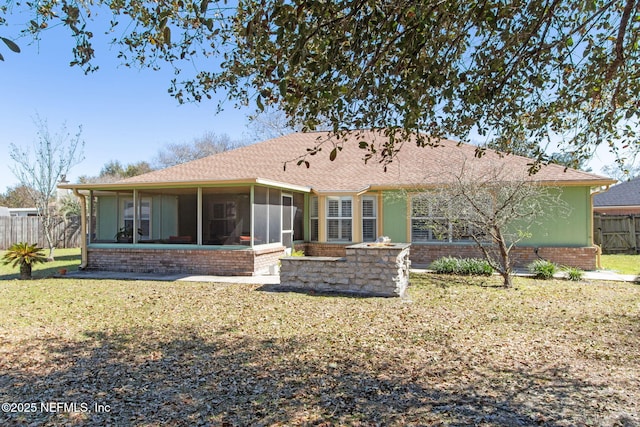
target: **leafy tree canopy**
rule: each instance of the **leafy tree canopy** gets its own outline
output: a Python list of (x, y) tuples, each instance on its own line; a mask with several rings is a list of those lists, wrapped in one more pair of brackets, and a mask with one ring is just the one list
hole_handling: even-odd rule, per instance
[[(361, 147), (369, 150), (368, 156), (381, 155), (384, 162), (392, 159), (408, 132), (421, 132), (420, 145), (437, 145), (437, 137), (482, 138), (507, 152), (524, 145), (541, 161), (548, 160), (543, 148), (551, 140), (577, 160), (588, 157), (599, 144), (609, 144), (612, 151), (624, 146), (637, 149), (640, 102), (640, 0), (519, 0), (506, 2), (466, 0), (358, 0), (354, 1), (278, 0), (239, 0), (234, 10), (221, 0), (180, 0), (169, 2), (102, 0), (91, 2), (46, 0), (42, 2), (20, 4), (36, 15), (28, 24), (28, 31), (36, 34), (59, 21), (70, 29), (77, 41), (72, 64), (92, 71), (92, 9), (108, 5), (123, 62), (158, 68), (166, 61), (177, 69), (170, 91), (180, 102), (202, 99), (221, 89), (242, 104), (253, 102), (261, 109), (274, 104), (285, 112), (291, 126), (311, 129), (328, 122), (334, 132), (357, 128), (387, 128), (392, 139), (390, 144), (377, 148), (363, 141)], [(201, 71), (189, 75), (195, 57)], [(221, 58), (219, 63), (204, 62), (209, 55)]]
[(18, 184), (12, 187), (8, 187), (5, 193), (0, 194), (0, 206), (3, 206), (11, 208), (29, 208), (35, 206), (35, 202), (31, 194), (37, 193), (37, 191), (22, 184)]

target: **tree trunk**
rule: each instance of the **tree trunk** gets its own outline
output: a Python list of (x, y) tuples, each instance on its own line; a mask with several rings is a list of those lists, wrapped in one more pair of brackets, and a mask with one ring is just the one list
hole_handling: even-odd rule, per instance
[(43, 222), (42, 222), (44, 234), (46, 239), (49, 251), (49, 255), (46, 261), (54, 261), (54, 255), (55, 245), (53, 236), (53, 232), (54, 222), (50, 212), (47, 211), (47, 215), (43, 215)]
[(55, 246), (51, 246), (49, 249), (49, 257), (47, 259), (48, 262), (55, 261), (54, 256)]
[(499, 227), (494, 227), (496, 234), (496, 240), (499, 247), (500, 257), (500, 263), (502, 264), (501, 273), (504, 281), (502, 285), (506, 288), (512, 288), (511, 267), (511, 263), (509, 255), (509, 249), (506, 243), (501, 231)]
[(32, 264), (22, 263), (20, 266), (20, 280), (30, 280), (32, 277)]
[(506, 288), (511, 288), (513, 285), (512, 279), (512, 275), (507, 271), (503, 272), (502, 271), (501, 275), (503, 278), (503, 286)]

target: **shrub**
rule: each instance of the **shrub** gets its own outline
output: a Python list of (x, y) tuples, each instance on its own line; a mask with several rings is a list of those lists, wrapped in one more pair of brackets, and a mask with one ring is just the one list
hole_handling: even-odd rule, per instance
[(552, 278), (558, 269), (558, 265), (546, 260), (540, 259), (535, 261), (528, 266), (530, 272), (534, 274), (536, 278), (543, 279), (547, 280)]
[(24, 242), (19, 242), (10, 246), (4, 255), (2, 260), (5, 265), (11, 264), (14, 267), (20, 267), (20, 280), (32, 279), (32, 265), (39, 263), (43, 263), (47, 260), (42, 248), (39, 247), (35, 244), (32, 245)]
[(429, 268), (437, 273), (444, 274), (456, 274), (458, 269), (458, 259), (453, 257), (443, 257), (434, 261), (430, 264)]
[(460, 259), (460, 274), (475, 275), (489, 275), (493, 274), (493, 269), (486, 260), (474, 258), (469, 258), (465, 259)]
[(304, 250), (300, 250), (292, 249), (291, 255), (289, 256), (296, 257), (304, 257), (305, 255), (305, 254)]
[(429, 268), (437, 273), (442, 274), (474, 275), (490, 275), (493, 273), (493, 269), (486, 260), (474, 258), (466, 258), (464, 259), (452, 257), (443, 257), (432, 262)]
[(584, 272), (584, 271), (578, 268), (574, 267), (565, 267), (564, 269), (567, 274), (567, 278), (572, 281), (578, 281), (582, 279)]

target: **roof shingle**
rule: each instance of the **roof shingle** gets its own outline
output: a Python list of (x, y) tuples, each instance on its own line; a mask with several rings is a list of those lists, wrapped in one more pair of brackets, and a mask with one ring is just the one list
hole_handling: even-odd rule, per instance
[(594, 207), (617, 206), (640, 206), (640, 176), (638, 178), (612, 186), (608, 191), (594, 196)]
[[(505, 168), (514, 178), (525, 175), (532, 159), (513, 155), (501, 156), (489, 149), (482, 158), (475, 158), (475, 146), (444, 140), (439, 148), (419, 147), (411, 141), (404, 143), (397, 156), (385, 171), (383, 165), (374, 158), (365, 163), (364, 158), (366, 152), (358, 147), (359, 139), (354, 136), (341, 142), (324, 132), (310, 133), (295, 133), (218, 154), (183, 164), (130, 178), (116, 183), (120, 185), (203, 182), (244, 181), (262, 179), (308, 187), (318, 192), (345, 191), (357, 192), (369, 187), (422, 186), (443, 183), (452, 179), (452, 172), (460, 171), (464, 164), (472, 166), (474, 170), (484, 171), (497, 165)], [(548, 165), (528, 179), (557, 184), (607, 185), (614, 182), (608, 178), (555, 165)], [(382, 133), (375, 131), (357, 131), (362, 138), (379, 146), (387, 140)], [(318, 154), (307, 157), (311, 167), (298, 166), (296, 159), (321, 142), (323, 149)], [(329, 154), (336, 143), (342, 146), (335, 160), (330, 162)]]

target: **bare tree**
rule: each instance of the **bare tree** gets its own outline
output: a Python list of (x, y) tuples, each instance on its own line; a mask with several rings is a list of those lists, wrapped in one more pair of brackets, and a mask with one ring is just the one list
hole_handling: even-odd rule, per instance
[(435, 239), (449, 241), (470, 241), (474, 242), (492, 268), (502, 276), (505, 287), (512, 287), (513, 262), (510, 251), (524, 239), (531, 236), (532, 225), (544, 223), (543, 221), (568, 215), (570, 207), (561, 199), (562, 189), (545, 185), (535, 181), (525, 174), (520, 176), (504, 166), (482, 164), (481, 167), (473, 168), (469, 162), (465, 162), (462, 170), (447, 177), (445, 186), (414, 196), (413, 205), (413, 216), (425, 218), (419, 225)]
[(258, 141), (275, 138), (294, 132), (298, 132), (302, 130), (302, 126), (293, 127), (289, 124), (289, 120), (283, 111), (272, 106), (267, 106), (264, 110), (249, 117), (250, 121), (248, 126), (253, 140)]
[(153, 164), (159, 168), (164, 168), (184, 163), (239, 147), (245, 144), (233, 140), (226, 134), (216, 134), (212, 132), (206, 132), (203, 136), (196, 138), (190, 143), (185, 143), (169, 144), (164, 150), (160, 150)]
[(36, 117), (34, 121), (37, 128), (37, 138), (32, 147), (21, 148), (14, 144), (10, 144), (10, 156), (15, 163), (11, 169), (22, 185), (29, 189), (32, 201), (42, 217), (43, 230), (47, 241), (49, 252), (48, 260), (53, 260), (55, 247), (57, 242), (53, 235), (57, 219), (56, 210), (49, 206), (54, 199), (58, 182), (64, 179), (71, 168), (84, 159), (83, 152), (84, 142), (81, 138), (81, 126), (75, 135), (70, 135), (64, 123), (58, 133), (51, 134), (46, 120)]

